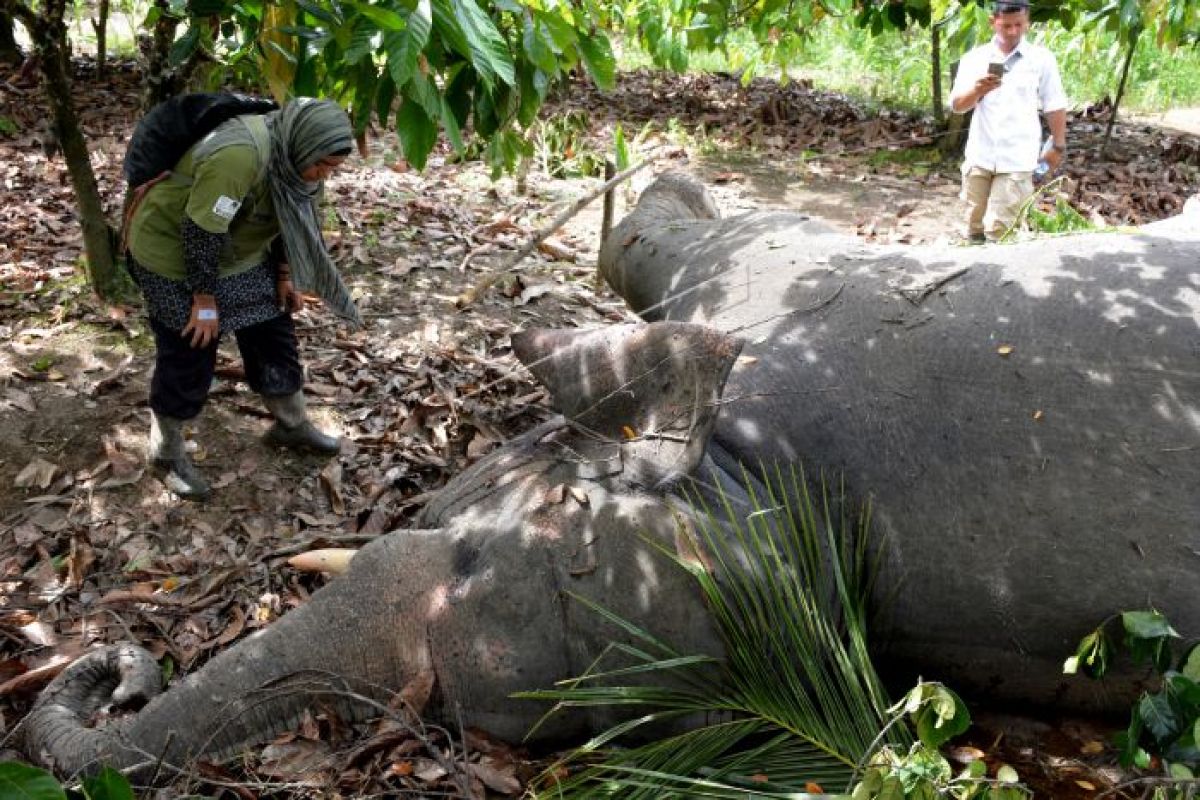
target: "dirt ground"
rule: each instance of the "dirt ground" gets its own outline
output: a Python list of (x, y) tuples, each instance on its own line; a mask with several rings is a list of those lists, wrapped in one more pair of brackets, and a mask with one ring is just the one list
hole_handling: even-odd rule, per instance
[[(599, 185), (597, 178), (553, 177), (535, 168), (522, 194), (511, 177), (492, 183), (481, 166), (440, 157), (421, 175), (406, 169), (391, 133), (375, 135), (373, 149), (330, 182), (330, 241), (369, 324), (351, 332), (319, 308), (299, 314), (298, 325), (314, 416), (347, 440), (337, 459), (301, 457), (268, 449), (258, 441), (269, 422), (259, 402), (240, 381), (236, 350), (226, 343), (211, 401), (190, 432), (194, 457), (217, 491), (206, 504), (180, 502), (143, 465), (152, 346), (138, 306), (108, 307), (92, 298), (81, 275), (79, 237), (62, 159), (45, 155), (38, 93), (0, 83), (0, 115), (17, 126), (0, 137), (0, 710), (0, 739), (17, 722), (42, 685), (76, 654), (96, 643), (133, 638), (183, 674), (306, 599), (325, 579), (289, 568), (287, 557), (315, 545), (351, 546), (409, 523), (431, 491), (505, 439), (551, 414), (544, 393), (512, 357), (507, 339), (514, 330), (546, 326), (596, 326), (633, 318), (593, 276), (600, 226), (599, 204), (589, 207), (473, 306), (458, 312), (451, 303), (581, 193)], [(878, 117), (802, 85), (739, 87), (717, 76), (670, 78), (639, 73), (605, 97), (586, 87), (550, 105), (544, 118), (554, 122), (583, 109), (590, 120), (574, 147), (607, 153), (614, 123), (648, 132), (640, 145), (666, 155), (617, 194), (619, 211), (663, 168), (689, 169), (708, 181), (724, 214), (766, 207), (796, 208), (870, 240), (913, 244), (957, 235), (957, 162), (938, 156), (930, 123), (902, 115)], [(1115, 158), (1100, 165), (1091, 158), (1101, 118), (1086, 111), (1075, 120), (1081, 163), (1071, 169), (1071, 196), (1110, 225), (1144, 221), (1171, 213), (1200, 188), (1200, 140), (1138, 124), (1120, 127)], [(1106, 731), (1075, 722), (978, 729), (974, 745), (994, 759), (1013, 762), (1049, 797), (1080, 797), (1117, 779), (1103, 769)], [(95, 85), (82, 64), (78, 97), (108, 208), (119, 206), (119, 159), (136, 114), (131, 72)], [(316, 774), (343, 793), (431, 789), (380, 755), (372, 765), (335, 769), (328, 728), (317, 722), (297, 739), (325, 754), (327, 761), (259, 765), (262, 784)], [(511, 754), (502, 767), (523, 780), (529, 768)]]

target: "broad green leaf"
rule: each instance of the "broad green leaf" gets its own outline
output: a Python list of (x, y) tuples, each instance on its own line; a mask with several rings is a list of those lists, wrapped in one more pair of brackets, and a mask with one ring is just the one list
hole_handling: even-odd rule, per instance
[(331, 27), (340, 27), (343, 22), (343, 18), (317, 3), (306, 0), (297, 0), (297, 6), (307, 14)]
[(342, 61), (345, 65), (353, 65), (365, 60), (369, 61), (374, 48), (374, 41), (379, 32), (368, 21), (359, 17), (354, 23), (347, 41), (343, 42), (345, 49)]
[(106, 766), (96, 776), (83, 780), (83, 788), (89, 800), (136, 800), (128, 778), (110, 767)]
[(594, 35), (582, 35), (578, 41), (579, 52), (587, 70), (599, 88), (603, 90), (609, 90), (614, 86), (616, 64), (608, 38), (597, 31)]
[(417, 170), (421, 170), (425, 167), (429, 155), (437, 141), (438, 127), (425, 111), (421, 104), (406, 96), (396, 117), (396, 128), (406, 160)]
[(446, 133), (448, 141), (456, 154), (461, 154), (467, 149), (461, 133), (461, 128), (454, 112), (448, 100), (443, 96), (441, 106), (441, 118), (442, 126)]
[(461, 55), (466, 58), (470, 58), (470, 49), (465, 35), (456, 18), (454, 8), (454, 0), (431, 0), (432, 21), (434, 29), (443, 41), (445, 48)]
[(193, 22), (184, 35), (173, 43), (168, 54), (168, 63), (172, 66), (179, 66), (189, 58), (198, 47), (200, 30), (200, 23)]
[(351, 109), (352, 115), (352, 126), (355, 134), (362, 134), (369, 124), (371, 115), (375, 107), (375, 102), (378, 74), (370, 61), (361, 61), (355, 71), (353, 88), (354, 94), (354, 101)]
[(521, 126), (527, 127), (533, 123), (542, 104), (542, 98), (539, 93), (535, 80), (539, 72), (535, 66), (527, 62), (520, 62), (517, 68), (519, 78), (518, 83), (519, 101), (517, 120)]
[(1180, 732), (1180, 721), (1176, 712), (1166, 697), (1161, 694), (1144, 694), (1137, 704), (1137, 714), (1145, 728), (1161, 745), (1165, 745), (1168, 741), (1175, 738)]
[(476, 75), (472, 70), (464, 68), (460, 67), (448, 81), (444, 93), (444, 101), (453, 113), (460, 129), (466, 125), (469, 118), (472, 106), (472, 93), (476, 85)]
[(1169, 671), (1165, 676), (1162, 691), (1167, 694), (1173, 705), (1180, 711), (1181, 715), (1190, 718), (1200, 716), (1200, 684), (1183, 674)]
[(1200, 642), (1190, 648), (1182, 662), (1180, 670), (1182, 674), (1193, 681), (1200, 683)]
[(543, 27), (544, 31), (548, 33), (551, 41), (556, 52), (561, 53), (573, 48), (580, 37), (577, 32), (565, 18), (555, 12), (547, 12), (535, 11), (534, 16)]
[(1178, 780), (1193, 780), (1195, 777), (1193, 771), (1183, 764), (1173, 762), (1169, 764), (1168, 771), (1172, 778)]
[(45, 770), (16, 762), (0, 762), (0, 797), (13, 800), (66, 800), (66, 793), (54, 776)]
[[(919, 686), (925, 690), (921, 693), (917, 710), (909, 712), (913, 717), (916, 724), (918, 736), (922, 743), (935, 750), (950, 739), (965, 732), (970, 727), (970, 715), (961, 699), (952, 691), (941, 684), (926, 683)], [(913, 705), (910, 692), (909, 706)]]
[(381, 5), (377, 5), (367, 2), (352, 3), (353, 8), (376, 25), (381, 31), (400, 31), (406, 29), (406, 20), (402, 15)]
[(876, 800), (905, 800), (905, 794), (902, 782), (897, 776), (888, 776), (883, 782), (879, 790), (875, 796)]
[(497, 80), (512, 87), (516, 81), (514, 65), (507, 44), (492, 20), (474, 0), (454, 0), (454, 15), (465, 37), (472, 63), (486, 86)]
[(418, 0), (417, 5), (407, 18), (405, 30), (386, 35), (384, 43), (387, 56), (387, 68), (397, 86), (404, 86), (416, 71), (420, 54), (428, 44), (433, 24), (430, 0)]
[(615, 128), (614, 137), (614, 147), (615, 153), (614, 160), (615, 166), (618, 172), (623, 171), (631, 165), (629, 150), (624, 134), (622, 126), (618, 123)]
[(376, 116), (381, 126), (387, 127), (397, 93), (397, 87), (390, 73), (385, 71), (381, 75), (376, 92), (375, 109)]
[(530, 62), (545, 73), (553, 75), (559, 72), (559, 56), (545, 39), (549, 34), (543, 23), (531, 14), (524, 21), (522, 44), (525, 53)]
[(418, 71), (402, 89), (404, 95), (419, 103), (431, 119), (440, 118), (442, 106), (442, 98), (435, 83), (426, 75)]
[(1132, 639), (1157, 639), (1163, 637), (1179, 638), (1179, 634), (1173, 629), (1164, 615), (1157, 611), (1129, 611), (1122, 613), (1121, 617), (1127, 636)]

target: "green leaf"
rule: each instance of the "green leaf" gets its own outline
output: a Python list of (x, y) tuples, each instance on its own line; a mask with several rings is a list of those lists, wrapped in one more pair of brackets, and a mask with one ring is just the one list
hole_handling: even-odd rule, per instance
[(472, 70), (465, 68), (460, 68), (449, 81), (444, 92), (444, 98), (445, 102), (452, 112), (460, 129), (466, 125), (470, 115), (472, 104), (472, 93), (476, 84), (476, 75)]
[(352, 3), (353, 8), (365, 17), (376, 24), (381, 31), (400, 31), (406, 29), (406, 19), (399, 13), (380, 5), (376, 5), (366, 2)]
[(1180, 733), (1180, 721), (1168, 698), (1162, 694), (1144, 694), (1137, 704), (1137, 714), (1145, 728), (1160, 745), (1164, 745)]
[(15, 762), (0, 762), (0, 797), (9, 798), (13, 800), (66, 800), (66, 793), (54, 776), (47, 771), (39, 768)]
[(470, 50), (464, 33), (455, 16), (453, 0), (431, 0), (431, 6), (433, 26), (442, 40), (446, 49), (469, 58)]
[(1173, 629), (1164, 615), (1157, 611), (1130, 611), (1122, 613), (1121, 617), (1128, 639), (1139, 639), (1154, 640), (1163, 637), (1179, 638), (1179, 634)]
[(431, 120), (440, 117), (442, 106), (442, 98), (435, 83), (427, 76), (420, 72), (416, 72), (412, 77), (408, 84), (402, 88), (404, 95), (419, 103)]
[(396, 128), (406, 160), (417, 170), (424, 170), (429, 154), (436, 143), (438, 131), (437, 125), (426, 112), (419, 102), (406, 97), (396, 117)]
[(441, 117), (442, 127), (446, 131), (447, 139), (456, 154), (462, 154), (466, 148), (459, 123), (452, 107), (448, 99), (443, 96), (441, 106)]
[(430, 0), (418, 0), (415, 8), (407, 17), (405, 30), (385, 35), (384, 45), (387, 56), (387, 68), (396, 86), (404, 86), (416, 72), (420, 54), (428, 44), (433, 24)]
[(519, 103), (517, 114), (517, 121), (522, 126), (527, 127), (533, 123), (542, 104), (542, 99), (536, 79), (540, 73), (533, 65), (523, 61), (518, 66), (519, 79), (518, 83)]
[(539, 69), (550, 75), (556, 75), (559, 71), (559, 59), (551, 43), (547, 41), (548, 31), (545, 25), (531, 14), (524, 22), (522, 45), (528, 60)]
[(465, 37), (472, 63), (485, 85), (490, 86), (497, 80), (512, 87), (516, 83), (515, 68), (507, 44), (491, 19), (474, 0), (453, 0), (454, 16)]
[(616, 126), (614, 134), (614, 147), (615, 153), (614, 160), (615, 166), (618, 172), (625, 171), (631, 164), (629, 151), (622, 127), (619, 123)]
[(200, 28), (199, 24), (193, 23), (182, 36), (173, 43), (168, 54), (168, 63), (174, 67), (179, 66), (189, 58), (198, 47)]
[[(924, 683), (919, 686), (925, 689), (921, 696), (915, 711), (910, 711), (916, 724), (918, 737), (927, 747), (935, 750), (950, 739), (965, 732), (970, 727), (970, 716), (964, 703), (953, 691), (940, 684), (932, 683)], [(910, 692), (910, 708), (912, 704)]]
[(578, 41), (578, 46), (581, 57), (586, 68), (598, 87), (603, 90), (610, 90), (615, 84), (615, 76), (616, 64), (608, 38), (599, 31), (593, 34), (581, 36)]
[(397, 87), (390, 74), (386, 71), (381, 74), (376, 92), (375, 105), (375, 112), (380, 125), (386, 128), (397, 93)]
[(1075, 674), (1080, 668), (1086, 676), (1093, 678), (1100, 678), (1106, 674), (1112, 654), (1112, 645), (1102, 629), (1097, 629), (1083, 638), (1080, 642), (1074, 655), (1070, 657), (1064, 662), (1063, 669), (1064, 674)]
[(876, 800), (905, 800), (905, 794), (902, 782), (898, 777), (893, 775), (885, 778), (879, 790), (875, 796)]
[(340, 27), (344, 21), (342, 17), (334, 13), (330, 10), (316, 3), (309, 0), (297, 0), (297, 7), (307, 14), (331, 27)]
[(84, 779), (83, 784), (83, 789), (89, 800), (136, 800), (128, 778), (110, 767), (105, 766), (96, 776)]
[(1185, 676), (1193, 681), (1200, 683), (1200, 642), (1190, 648), (1183, 660), (1180, 671)]
[(1169, 764), (1168, 771), (1171, 778), (1178, 780), (1194, 780), (1195, 776), (1192, 770), (1182, 764), (1173, 762)]
[(344, 65), (354, 65), (361, 61), (369, 61), (374, 48), (374, 41), (379, 32), (365, 20), (359, 17), (354, 23), (348, 39), (344, 44), (345, 50), (341, 60)]
[(361, 61), (356, 71), (354, 90), (354, 99), (352, 107), (352, 126), (356, 135), (364, 132), (369, 124), (371, 115), (375, 107), (376, 85), (379, 77), (370, 61)]

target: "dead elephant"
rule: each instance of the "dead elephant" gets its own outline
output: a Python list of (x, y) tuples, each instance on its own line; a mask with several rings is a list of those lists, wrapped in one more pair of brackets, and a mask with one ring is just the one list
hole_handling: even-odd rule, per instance
[(915, 674), (1009, 700), (1127, 709), (1128, 697), (1061, 674), (1061, 664), (1082, 636), (1115, 611), (1155, 607), (1186, 636), (1200, 636), (1200, 272), (1200, 207), (1133, 233), (1093, 233), (981, 248), (871, 246), (793, 212), (758, 212), (719, 220), (704, 187), (684, 175), (659, 178), (607, 240), (599, 258), (604, 277), (644, 319), (699, 322), (746, 339), (743, 357), (730, 376), (708, 454), (726, 469), (783, 459), (846, 477), (852, 492), (872, 496), (878, 542), (883, 549), (874, 637), (886, 664), (908, 664)]
[[(700, 325), (624, 326), (596, 332), (532, 332), (514, 337), (514, 349), (553, 392), (566, 414), (516, 439), (450, 483), (424, 510), (424, 529), (395, 532), (370, 544), (352, 560), (350, 571), (314, 595), (310, 602), (216, 658), (160, 695), (158, 665), (133, 644), (102, 648), (77, 661), (49, 686), (17, 732), (26, 754), (67, 776), (109, 764), (145, 779), (162, 759), (166, 776), (195, 757), (220, 758), (295, 726), (302, 712), (319, 701), (351, 720), (375, 712), (368, 700), (384, 701), (420, 674), (433, 671), (442, 709), (502, 738), (518, 742), (547, 708), (509, 695), (582, 674), (616, 634), (585, 608), (567, 602), (566, 590), (592, 598), (690, 652), (720, 654), (721, 646), (692, 579), (650, 548), (643, 535), (686, 556), (692, 546), (679, 508), (664, 501), (660, 491), (695, 469), (714, 421), (720, 390), (741, 346), (736, 340)], [(616, 719), (600, 710), (556, 717), (538, 732), (542, 738), (582, 735)], [(138, 712), (101, 729), (88, 728), (83, 721), (107, 701), (150, 701)], [(622, 432), (626, 427), (642, 433), (633, 441)]]

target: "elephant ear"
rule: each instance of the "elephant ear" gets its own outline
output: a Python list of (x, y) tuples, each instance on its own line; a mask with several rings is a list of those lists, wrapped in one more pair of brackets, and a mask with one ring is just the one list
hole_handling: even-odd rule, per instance
[(512, 341), (517, 357), (551, 393), (556, 409), (574, 423), (581, 435), (619, 446), (624, 474), (638, 485), (654, 487), (691, 472), (700, 462), (717, 417), (720, 394), (742, 345), (737, 339), (702, 325), (676, 322), (658, 322), (647, 325), (632, 324), (587, 331), (569, 330), (533, 330), (514, 334)]

